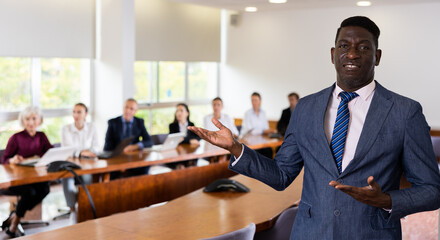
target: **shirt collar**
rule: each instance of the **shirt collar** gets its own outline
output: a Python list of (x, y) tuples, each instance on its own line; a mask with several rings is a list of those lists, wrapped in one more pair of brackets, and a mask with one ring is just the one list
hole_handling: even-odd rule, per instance
[[(355, 91), (359, 96), (362, 100), (366, 101), (371, 97), (373, 92), (374, 92), (376, 85), (375, 81), (373, 80), (372, 82), (365, 86)], [(336, 83), (336, 86), (333, 92), (334, 97), (339, 98), (339, 93), (343, 92), (345, 90), (342, 90)]]
[(182, 124), (179, 122), (178, 121), (179, 127), (187, 127), (188, 125), (188, 121), (187, 121), (183, 124)]
[(133, 123), (134, 120), (134, 116), (130, 121), (127, 122), (123, 116), (121, 116), (121, 120), (123, 124), (126, 123), (131, 123), (129, 124)]
[(71, 128), (72, 130), (72, 132), (76, 132), (87, 131), (88, 126), (87, 125), (85, 122), (84, 125), (82, 129), (80, 131), (75, 125), (75, 123), (73, 123)]

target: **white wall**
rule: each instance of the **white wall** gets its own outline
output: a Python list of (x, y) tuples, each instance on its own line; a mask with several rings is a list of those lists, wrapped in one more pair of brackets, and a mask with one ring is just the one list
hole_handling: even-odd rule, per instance
[(330, 49), (334, 44), (336, 30), (343, 19), (356, 15), (366, 15), (376, 22), (381, 30), (379, 46), (383, 51), (381, 64), (376, 69), (376, 79), (386, 88), (419, 101), (424, 108), (424, 112), (429, 124), (436, 129), (440, 129), (440, 110), (438, 106), (439, 101), (440, 79), (436, 71), (440, 66), (440, 28), (438, 24), (440, 20), (440, 3), (361, 8), (355, 7), (324, 9), (292, 10), (243, 14), (237, 26), (228, 26), (226, 55), (221, 66), (221, 96), (224, 100), (226, 109), (233, 117), (243, 117), (244, 111), (251, 107), (250, 94), (254, 91), (261, 92), (263, 102), (262, 106), (270, 119), (279, 119), (282, 109), (287, 107), (287, 93), (295, 91), (304, 96), (320, 90), (334, 83), (336, 79), (336, 74), (330, 58)]

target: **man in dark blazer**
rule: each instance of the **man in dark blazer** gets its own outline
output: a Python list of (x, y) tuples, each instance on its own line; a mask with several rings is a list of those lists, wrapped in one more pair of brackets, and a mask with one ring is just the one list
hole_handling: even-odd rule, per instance
[(137, 100), (132, 99), (128, 99), (125, 103), (123, 111), (123, 115), (109, 120), (108, 123), (108, 128), (106, 134), (104, 149), (105, 151), (109, 151), (114, 150), (117, 146), (122, 140), (131, 136), (134, 136), (132, 143), (126, 147), (125, 146), (124, 152), (130, 152), (145, 148), (146, 147), (151, 147), (153, 144), (152, 140), (145, 127), (143, 119), (138, 118), (134, 116), (138, 108)]
[[(417, 212), (434, 210), (440, 208), (440, 176), (429, 133), (430, 129), (423, 114), (420, 104), (415, 101), (392, 92), (386, 89), (374, 80), (374, 68), (380, 64), (381, 51), (378, 47), (379, 28), (367, 17), (352, 17), (343, 21), (336, 34), (335, 47), (331, 49), (331, 57), (337, 73), (337, 81), (333, 86), (301, 99), (292, 115), (285, 137), (281, 148), (274, 160), (263, 157), (235, 140), (229, 130), (214, 120), (215, 125), (221, 130), (215, 132), (193, 127), (189, 128), (207, 140), (232, 152), (230, 167), (234, 171), (257, 179), (278, 190), (282, 190), (289, 186), (304, 167), (304, 175), (302, 196), (290, 239), (402, 239), (400, 219), (405, 216)], [(346, 99), (354, 99), (347, 103), (349, 111), (348, 131), (341, 166), (337, 160), (332, 136), (338, 135), (338, 127), (332, 128), (332, 119), (338, 123), (336, 112)], [(398, 189), (402, 173), (412, 185), (409, 189)]]
[(277, 124), (277, 132), (284, 136), (290, 120), (291, 114), (295, 108), (296, 104), (297, 104), (299, 99), (299, 95), (296, 93), (293, 92), (288, 95), (289, 105), (289, 107), (283, 110), (282, 113), (281, 117)]

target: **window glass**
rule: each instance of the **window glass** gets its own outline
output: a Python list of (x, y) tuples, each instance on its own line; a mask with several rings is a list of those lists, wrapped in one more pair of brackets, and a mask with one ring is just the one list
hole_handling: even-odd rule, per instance
[(39, 130), (40, 131), (44, 132), (48, 138), (51, 144), (60, 143), (61, 141), (61, 131), (62, 127), (68, 124), (73, 123), (73, 118), (70, 116), (65, 116), (63, 117), (44, 118), (43, 124), (42, 125)]
[(138, 102), (143, 103), (150, 103), (157, 102), (157, 81), (156, 83), (157, 75), (157, 62), (151, 62), (139, 61), (135, 63), (135, 98)]
[(90, 90), (90, 69), (89, 60), (79, 59), (52, 58), (48, 59), (41, 59), (41, 98), (40, 100), (42, 109), (55, 108), (71, 108), (76, 102), (82, 102), (89, 106)]
[(22, 109), (31, 104), (31, 62), (30, 58), (0, 58), (0, 111), (18, 111)]
[(1, 122), (0, 127), (0, 149), (5, 149), (7, 145), (9, 138), (14, 134), (23, 130), (23, 129), (18, 122), (18, 120), (14, 120), (14, 121)]
[(189, 106), (190, 112), (190, 120), (196, 125), (194, 126), (203, 127), (203, 121), (204, 117), (210, 113), (212, 113), (212, 109), (211, 104), (207, 104), (205, 105), (197, 105)]
[(159, 62), (158, 87), (159, 85), (159, 102), (167, 102), (180, 101), (184, 100), (185, 96), (185, 62)]
[(189, 99), (195, 100), (202, 99), (210, 99), (216, 97), (217, 81), (217, 63), (211, 62), (200, 62), (198, 63), (188, 63), (188, 93)]

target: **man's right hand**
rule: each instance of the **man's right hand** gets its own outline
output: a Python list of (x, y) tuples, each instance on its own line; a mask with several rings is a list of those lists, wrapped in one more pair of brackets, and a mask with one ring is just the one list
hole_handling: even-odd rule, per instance
[(231, 131), (218, 121), (217, 119), (213, 118), (212, 121), (215, 126), (220, 129), (217, 131), (209, 131), (205, 129), (193, 126), (189, 126), (188, 129), (192, 131), (200, 137), (210, 143), (217, 146), (225, 149), (229, 151), (237, 158), (241, 155), (242, 149), (243, 148), (242, 144), (237, 141), (233, 136)]

